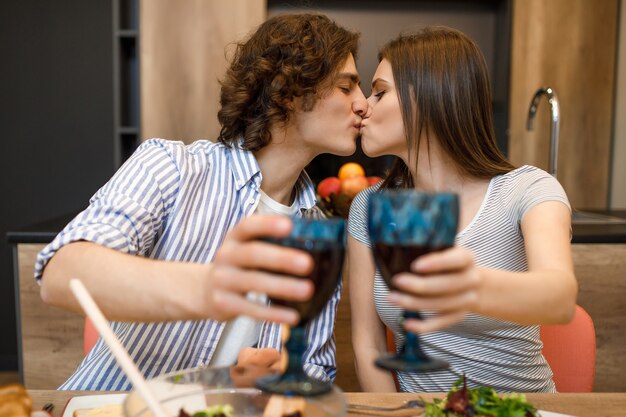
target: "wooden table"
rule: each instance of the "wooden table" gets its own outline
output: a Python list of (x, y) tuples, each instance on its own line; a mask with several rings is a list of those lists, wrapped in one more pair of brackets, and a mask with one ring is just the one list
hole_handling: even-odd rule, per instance
[[(626, 417), (626, 393), (586, 393), (584, 394), (527, 394), (527, 398), (536, 405), (539, 409), (567, 414), (579, 417)], [(420, 397), (429, 400), (435, 397), (441, 397), (443, 394), (418, 394), (396, 393), (390, 394), (368, 393), (346, 393), (348, 403), (387, 406), (393, 406), (398, 405), (409, 399)], [(59, 417), (67, 402), (72, 397), (82, 395), (107, 394), (111, 392), (77, 391), (29, 390), (33, 400), (34, 409), (40, 409), (46, 404), (51, 402), (54, 406), (53, 417)], [(404, 416), (412, 413), (388, 413), (394, 416)]]

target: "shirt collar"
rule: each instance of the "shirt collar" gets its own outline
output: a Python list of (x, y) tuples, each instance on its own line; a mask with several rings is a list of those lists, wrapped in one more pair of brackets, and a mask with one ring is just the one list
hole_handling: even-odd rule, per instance
[[(236, 189), (239, 191), (251, 181), (255, 184), (255, 188), (259, 189), (262, 179), (262, 174), (257, 160), (252, 152), (241, 147), (243, 141), (241, 138), (236, 145), (235, 143), (229, 148), (232, 160), (231, 168), (235, 182)], [(306, 172), (302, 171), (295, 185), (296, 189), (296, 200), (301, 211), (311, 209), (316, 203), (315, 187), (312, 181)]]
[(229, 149), (232, 161), (231, 168), (235, 182), (236, 190), (241, 190), (252, 179), (257, 188), (260, 187), (261, 181), (261, 174), (259, 165), (254, 155), (251, 151), (243, 149), (241, 145), (243, 141), (241, 138), (237, 143), (232, 145)]

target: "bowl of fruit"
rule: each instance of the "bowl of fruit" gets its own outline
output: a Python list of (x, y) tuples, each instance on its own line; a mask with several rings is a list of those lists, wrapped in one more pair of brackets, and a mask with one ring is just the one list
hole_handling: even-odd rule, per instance
[(337, 216), (347, 218), (352, 200), (359, 192), (368, 187), (376, 184), (383, 179), (378, 176), (367, 176), (363, 167), (359, 164), (355, 162), (348, 162), (340, 167), (337, 176), (326, 177), (317, 184), (318, 206), (329, 216)]

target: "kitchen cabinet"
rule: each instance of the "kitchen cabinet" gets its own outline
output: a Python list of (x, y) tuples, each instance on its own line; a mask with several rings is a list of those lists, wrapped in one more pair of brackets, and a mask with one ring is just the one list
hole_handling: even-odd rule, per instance
[(156, 137), (180, 140), (189, 143), (197, 139), (216, 139), (219, 132), (217, 117), (219, 101), (219, 88), (218, 79), (222, 77), (228, 61), (226, 50), (232, 52), (236, 41), (240, 40), (250, 31), (265, 20), (267, 6), (265, 0), (196, 1), (149, 0), (140, 2), (140, 92), (142, 140)]
[(509, 123), (509, 155), (515, 165), (530, 164), (548, 170), (550, 129), (549, 108), (546, 99), (540, 103), (533, 132), (526, 130), (528, 109), (535, 90), (542, 86), (551, 86), (557, 92), (561, 112), (558, 178), (568, 195), (573, 207), (604, 209), (608, 208), (608, 198), (613, 121), (616, 48), (618, 20), (618, 0), (612, 0), (514, 0), (512, 30)]

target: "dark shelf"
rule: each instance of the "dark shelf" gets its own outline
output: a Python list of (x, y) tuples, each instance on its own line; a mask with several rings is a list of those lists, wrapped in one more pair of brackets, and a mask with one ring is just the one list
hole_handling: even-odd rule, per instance
[(135, 135), (139, 134), (139, 128), (134, 126), (123, 126), (117, 128), (117, 133), (120, 134), (124, 134), (129, 135), (133, 134)]
[(132, 39), (136, 39), (138, 35), (138, 31), (136, 30), (120, 30), (118, 31), (117, 32), (117, 36), (121, 38)]
[(115, 47), (114, 60), (115, 82), (114, 80), (116, 114), (115, 121), (115, 136), (116, 162), (119, 167), (134, 151), (140, 142), (139, 63), (138, 47), (139, 37), (138, 0), (114, 0), (116, 3), (114, 25), (113, 30)]
[(138, 0), (119, 0), (119, 10), (118, 8), (119, 13), (118, 17), (119, 21), (119, 28), (125, 30), (129, 30), (138, 29), (139, 24), (138, 11)]

